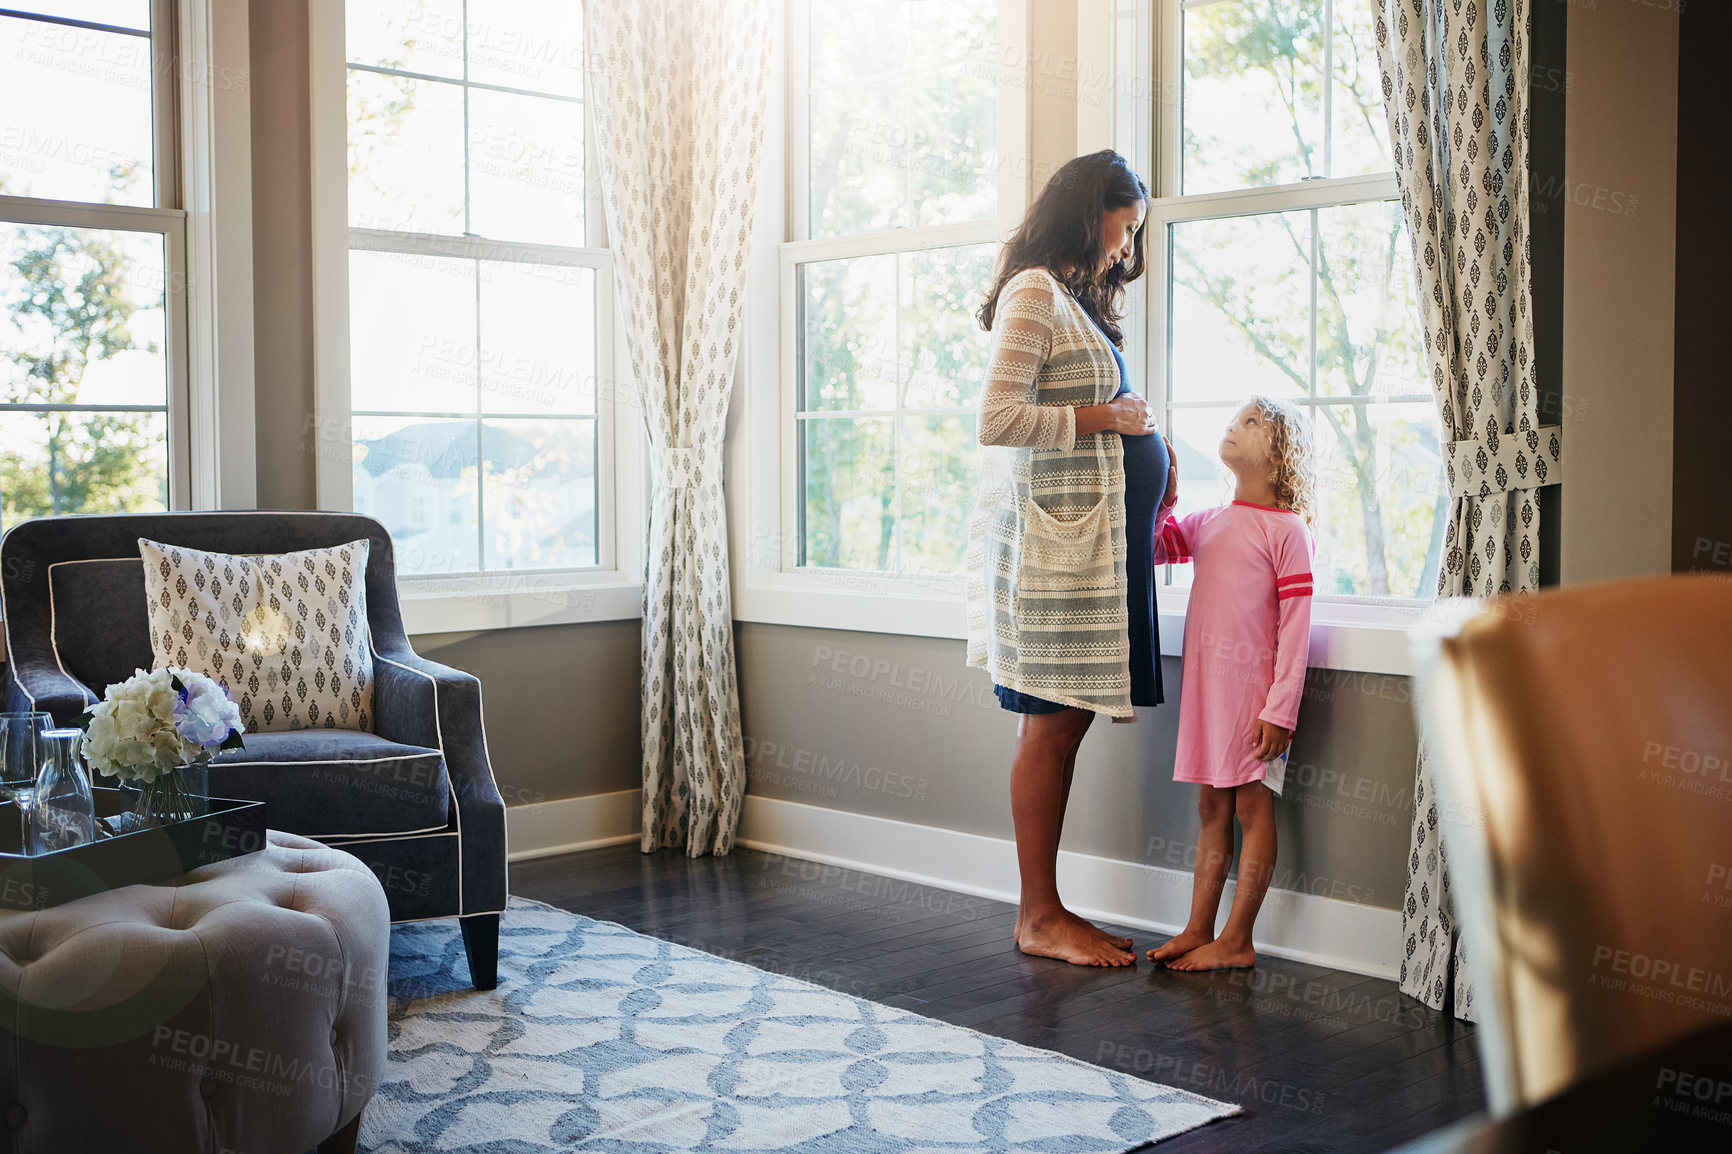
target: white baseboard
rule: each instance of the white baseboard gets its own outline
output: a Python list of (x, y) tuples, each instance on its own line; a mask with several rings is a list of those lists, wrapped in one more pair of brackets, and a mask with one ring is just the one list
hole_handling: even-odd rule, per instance
[(641, 789), (614, 792), (508, 807), (506, 811), (508, 861), (524, 860), (637, 841), (641, 827)]
[[(738, 842), (744, 846), (1015, 903), (1019, 889), (1015, 842), (764, 797), (747, 796)], [(1272, 955), (1380, 978), (1396, 979), (1400, 970), (1400, 912), (1293, 891), (1270, 889), (1258, 920), (1257, 949)], [(1059, 884), (1075, 911), (1090, 918), (1170, 934), (1183, 927), (1188, 915), (1193, 880), (1188, 872), (1060, 850), (1058, 866)], [(1222, 904), (1223, 917), (1231, 900), (1232, 882)]]

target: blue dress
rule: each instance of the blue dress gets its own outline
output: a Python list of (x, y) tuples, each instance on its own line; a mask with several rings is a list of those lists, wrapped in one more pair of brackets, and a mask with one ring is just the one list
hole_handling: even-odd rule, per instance
[[(1168, 478), (1171, 462), (1164, 439), (1158, 432), (1143, 436), (1122, 435), (1124, 454), (1127, 559), (1126, 563), (1129, 642), (1130, 694), (1132, 705), (1151, 706), (1163, 703), (1155, 593), (1156, 567), (1152, 559), (1156, 517)], [(1128, 372), (1121, 352), (1108, 341), (1119, 368), (1121, 385), (1117, 396), (1130, 391)]]

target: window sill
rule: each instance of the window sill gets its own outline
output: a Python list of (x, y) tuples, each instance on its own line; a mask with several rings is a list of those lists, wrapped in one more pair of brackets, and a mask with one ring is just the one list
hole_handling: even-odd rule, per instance
[[(961, 597), (919, 594), (878, 588), (893, 582), (870, 573), (837, 573), (827, 589), (807, 580), (735, 585), (734, 602), (736, 621), (953, 639), (966, 639), (966, 611)], [(1427, 603), (1363, 603), (1323, 600), (1314, 603), (1308, 666), (1352, 672), (1412, 676), (1413, 669), (1407, 642), (1408, 628), (1437, 614), (1437, 606)], [(1181, 654), (1188, 597), (1184, 589), (1164, 589), (1156, 592), (1163, 655)]]
[(734, 617), (739, 621), (941, 638), (967, 639), (967, 622), (964, 601), (960, 595), (916, 591), (910, 584), (898, 589), (896, 580), (871, 573), (838, 571), (827, 577), (806, 576), (798, 579), (779, 575), (770, 577), (766, 583), (736, 582), (734, 593)]
[(518, 572), (458, 578), (399, 578), (399, 601), (406, 632), (410, 636), (635, 619), (641, 618), (642, 584), (620, 579), (619, 573), (596, 573), (590, 581), (574, 579), (570, 574), (538, 575)]

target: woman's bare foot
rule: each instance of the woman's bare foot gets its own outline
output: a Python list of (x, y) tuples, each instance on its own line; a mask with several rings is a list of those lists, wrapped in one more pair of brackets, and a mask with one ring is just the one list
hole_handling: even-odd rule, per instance
[(1083, 928), (1102, 941), (1120, 950), (1129, 950), (1133, 943), (1131, 938), (1114, 935), (1073, 913), (1066, 910), (1065, 915), (1076, 924)]
[(1256, 960), (1255, 950), (1249, 945), (1233, 946), (1218, 939), (1199, 947), (1166, 964), (1169, 969), (1188, 972), (1252, 967)]
[(1131, 952), (1114, 946), (1085, 922), (1065, 916), (1057, 916), (1047, 920), (1025, 919), (1018, 929), (1016, 939), (1018, 948), (1025, 954), (1055, 958), (1072, 964), (1094, 966), (1122, 966), (1134, 964), (1135, 958)]
[(1187, 928), (1178, 935), (1147, 952), (1148, 960), (1155, 963), (1168, 964), (1174, 960), (1210, 943), (1215, 939), (1209, 934)]
[[(1083, 918), (1066, 909), (1062, 911), (1064, 917), (1093, 934), (1097, 938), (1120, 950), (1129, 950), (1133, 944), (1133, 939), (1111, 934)], [(1018, 917), (1015, 932), (1015, 940), (1020, 944), (1027, 919), (1027, 913), (1019, 907)]]

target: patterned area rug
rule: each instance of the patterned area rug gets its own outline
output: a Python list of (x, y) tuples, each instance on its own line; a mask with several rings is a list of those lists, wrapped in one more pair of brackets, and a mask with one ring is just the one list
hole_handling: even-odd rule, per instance
[(1127, 1151), (1238, 1112), (1238, 1107), (785, 977), (515, 897), (503, 919), (498, 990), (482, 993), (469, 988), (460, 936), (453, 921), (395, 926), (391, 942), (389, 1062), (384, 1082), (365, 1113), (360, 1148), (382, 1154), (434, 1151), (510, 1154), (572, 1149), (627, 1154), (704, 1150), (737, 1154), (784, 1151), (890, 1154), (896, 1152)]

